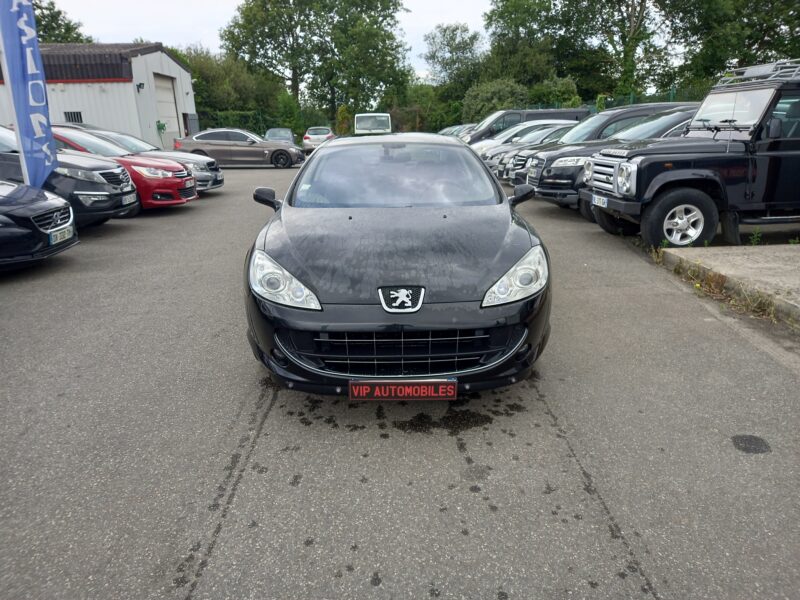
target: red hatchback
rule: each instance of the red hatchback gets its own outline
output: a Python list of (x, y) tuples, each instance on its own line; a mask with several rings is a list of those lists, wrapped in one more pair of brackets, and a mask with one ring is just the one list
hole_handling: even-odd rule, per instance
[(133, 155), (128, 150), (99, 138), (87, 132), (69, 128), (53, 127), (53, 133), (57, 147), (92, 153), (111, 158), (126, 168), (137, 190), (141, 208), (145, 209), (182, 204), (197, 198), (196, 184), (190, 170), (182, 164), (172, 160), (151, 158)]

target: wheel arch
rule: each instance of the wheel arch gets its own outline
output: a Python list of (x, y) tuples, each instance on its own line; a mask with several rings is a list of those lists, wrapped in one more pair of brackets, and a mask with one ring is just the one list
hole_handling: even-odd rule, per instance
[(677, 188), (693, 188), (702, 191), (712, 198), (720, 212), (726, 211), (728, 204), (728, 200), (724, 185), (718, 174), (712, 171), (694, 170), (688, 171), (673, 171), (662, 173), (655, 177), (648, 187), (643, 198), (643, 204), (649, 204), (659, 195)]

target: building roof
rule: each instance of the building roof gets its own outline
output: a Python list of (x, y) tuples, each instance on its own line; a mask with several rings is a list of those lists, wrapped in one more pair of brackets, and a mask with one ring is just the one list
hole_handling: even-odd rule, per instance
[(132, 81), (131, 58), (138, 56), (162, 51), (188, 72), (189, 68), (160, 43), (54, 43), (39, 45), (47, 83), (68, 82), (125, 82)]

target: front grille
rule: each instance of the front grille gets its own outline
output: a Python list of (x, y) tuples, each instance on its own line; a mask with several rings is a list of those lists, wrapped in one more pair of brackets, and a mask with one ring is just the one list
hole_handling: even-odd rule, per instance
[(540, 162), (539, 160), (534, 158), (531, 162), (527, 173), (526, 182), (530, 185), (537, 186), (541, 177), (541, 172), (545, 162)]
[(178, 190), (180, 197), (187, 199), (195, 196), (196, 192), (195, 185), (187, 188), (182, 188)]
[(32, 220), (39, 229), (45, 232), (49, 232), (59, 227), (68, 223), (71, 219), (71, 211), (70, 207), (65, 207), (63, 208), (33, 216)]
[(185, 170), (180, 170), (182, 171), (178, 171), (172, 172), (172, 176), (178, 178), (185, 178), (189, 176), (189, 173)]
[(107, 171), (103, 171), (99, 173), (105, 181), (114, 186), (122, 186), (130, 184), (130, 174), (123, 168)]
[(505, 326), (486, 329), (408, 330), (377, 332), (315, 332), (292, 330), (280, 330), (275, 334), (281, 346), (302, 364), (333, 375), (361, 377), (399, 377), (430, 376), (455, 374), (492, 365), (502, 360), (520, 344), (525, 334), (524, 327)]
[(603, 156), (597, 156), (591, 159), (593, 168), (591, 182), (591, 187), (616, 194), (616, 178), (618, 165), (624, 160), (616, 159)]
[(519, 170), (523, 168), (527, 159), (527, 157), (523, 155), (518, 155), (514, 157), (513, 167), (515, 170)]

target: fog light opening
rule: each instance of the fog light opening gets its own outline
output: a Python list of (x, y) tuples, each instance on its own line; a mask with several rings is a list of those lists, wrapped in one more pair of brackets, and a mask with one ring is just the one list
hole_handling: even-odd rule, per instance
[(515, 359), (519, 361), (520, 360), (524, 360), (530, 352), (531, 350), (531, 345), (529, 344), (525, 344), (517, 353)]
[(278, 364), (283, 367), (286, 367), (288, 364), (288, 360), (285, 354), (281, 350), (274, 348), (271, 352), (272, 359)]

